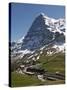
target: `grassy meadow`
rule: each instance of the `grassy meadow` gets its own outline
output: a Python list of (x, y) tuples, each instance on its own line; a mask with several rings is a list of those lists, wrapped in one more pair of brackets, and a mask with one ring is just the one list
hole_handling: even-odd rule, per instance
[[(34, 86), (43, 85), (47, 85), (60, 84), (64, 84), (65, 82), (65, 80), (58, 80), (54, 81), (46, 80), (43, 82), (39, 80), (38, 80), (37, 76), (33, 75), (32, 76), (24, 74), (21, 74), (14, 71), (14, 72), (11, 73), (11, 83), (12, 87), (16, 87), (27, 86)], [(59, 72), (63, 74), (65, 74), (65, 55), (61, 53), (58, 53), (58, 55), (56, 54), (53, 56), (46, 56), (42, 55), (39, 60), (39, 63), (41, 63), (41, 68), (43, 68), (47, 70), (47, 71), (52, 73)], [(51, 58), (53, 59), (50, 59)]]

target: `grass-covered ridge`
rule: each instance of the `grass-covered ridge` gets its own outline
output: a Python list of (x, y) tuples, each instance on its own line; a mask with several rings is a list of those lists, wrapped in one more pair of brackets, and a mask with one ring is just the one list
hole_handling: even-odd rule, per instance
[(56, 53), (58, 54), (55, 54), (51, 56), (48, 57), (48, 56), (43, 57), (45, 56), (41, 56), (39, 60), (40, 62), (41, 64), (42, 62), (42, 66), (45, 70), (46, 69), (50, 72), (54, 72), (59, 71), (60, 73), (64, 73), (65, 71), (65, 54), (61, 53)]

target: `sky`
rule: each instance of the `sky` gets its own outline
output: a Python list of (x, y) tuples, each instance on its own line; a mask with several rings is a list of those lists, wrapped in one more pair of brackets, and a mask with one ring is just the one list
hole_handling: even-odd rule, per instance
[(35, 17), (41, 13), (43, 13), (49, 17), (57, 19), (62, 18), (66, 17), (65, 16), (65, 6), (50, 5), (45, 5), (47, 4), (41, 5), (43, 4), (39, 5), (41, 4), (32, 4), (18, 3), (12, 3), (11, 6), (11, 41), (17, 41), (18, 40), (26, 35), (29, 29), (32, 24), (33, 20), (34, 22)]

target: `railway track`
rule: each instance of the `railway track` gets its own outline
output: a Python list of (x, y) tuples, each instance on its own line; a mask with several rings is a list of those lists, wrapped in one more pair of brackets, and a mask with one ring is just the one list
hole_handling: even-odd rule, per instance
[(45, 79), (52, 80), (65, 80), (65, 75), (64, 75), (60, 73), (48, 73), (44, 74), (44, 79), (47, 78)]

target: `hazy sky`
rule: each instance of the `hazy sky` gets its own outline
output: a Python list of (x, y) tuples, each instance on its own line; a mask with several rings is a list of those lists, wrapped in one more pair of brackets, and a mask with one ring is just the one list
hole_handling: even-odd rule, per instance
[(12, 3), (11, 6), (11, 41), (15, 41), (26, 35), (26, 34), (30, 27), (32, 23), (36, 16), (42, 12), (46, 15), (53, 18), (58, 18), (56, 19), (60, 18), (63, 18), (65, 15), (65, 7), (63, 6), (47, 5), (42, 5), (34, 4), (30, 4), (16, 3)]

